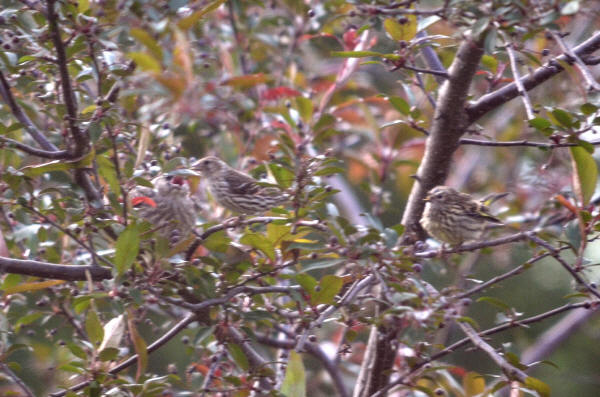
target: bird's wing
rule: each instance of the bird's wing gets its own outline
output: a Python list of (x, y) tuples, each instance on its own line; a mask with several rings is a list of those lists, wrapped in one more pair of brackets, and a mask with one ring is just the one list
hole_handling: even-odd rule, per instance
[(231, 172), (227, 172), (224, 178), (229, 186), (232, 193), (236, 194), (245, 195), (250, 195), (257, 194), (261, 190), (261, 186), (252, 178), (240, 172), (233, 170), (229, 171)]
[(498, 223), (502, 223), (503, 222), (491, 214), (487, 206), (480, 202), (470, 202), (467, 210), (469, 215), (480, 218), (487, 221)]

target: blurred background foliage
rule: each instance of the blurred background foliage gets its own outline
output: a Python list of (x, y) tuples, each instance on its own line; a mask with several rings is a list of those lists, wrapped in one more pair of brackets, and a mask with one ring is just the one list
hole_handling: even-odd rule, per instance
[[(392, 302), (399, 307), (379, 317), (373, 315), (374, 295), (366, 294), (314, 333), (326, 354), (339, 365), (345, 388), (353, 390), (370, 325), (389, 321), (401, 330), (397, 367), (462, 337), (442, 299), (457, 289), (467, 289), (523, 263), (541, 251), (524, 241), (467, 254), (417, 261), (396, 244), (403, 210), (423, 153), (442, 79), (414, 68), (428, 69), (420, 50), (432, 47), (444, 67), (449, 67), (466, 33), (485, 35), (485, 53), (471, 88), (473, 100), (513, 81), (502, 34), (516, 42), (522, 75), (563, 52), (545, 29), (561, 29), (571, 47), (582, 42), (600, 27), (598, 1), (408, 1), (408, 7), (432, 12), (388, 14), (377, 10), (395, 8), (388, 1), (288, 0), (201, 1), (81, 0), (56, 2), (57, 19), (77, 108), (76, 122), (90, 139), (89, 150), (81, 157), (51, 161), (23, 152), (5, 141), (0, 148), (0, 256), (74, 265), (104, 264), (86, 246), (111, 263), (114, 278), (100, 282), (45, 281), (25, 275), (2, 275), (1, 360), (39, 396), (93, 377), (96, 381), (79, 393), (115, 395), (199, 395), (213, 362), (221, 363), (210, 387), (248, 396), (255, 373), (240, 345), (220, 336), (229, 326), (241, 328), (254, 343), (259, 334), (276, 338), (275, 324), (294, 326), (313, 320), (317, 304), (333, 304), (338, 295), (376, 267), (385, 276)], [(148, 185), (157, 174), (188, 168), (192, 159), (215, 154), (236, 168), (298, 192), (299, 208), (279, 208), (271, 214), (282, 219), (213, 233), (191, 256), (170, 250), (127, 205), (126, 193), (133, 185)], [(559, 194), (574, 203), (573, 180), (582, 181), (584, 190), (594, 192), (596, 174), (577, 175), (568, 148), (460, 146), (446, 184), (481, 197), (493, 192), (511, 192), (492, 208), (514, 231), (535, 229), (562, 215), (562, 223), (543, 229), (546, 240), (580, 246), (579, 220), (568, 220), (569, 208), (554, 199)], [(18, 105), (56, 148), (71, 150), (74, 144), (56, 47), (42, 1), (0, 1), (0, 69)], [(598, 119), (598, 93), (588, 91), (575, 67), (565, 64), (567, 71), (529, 92), (538, 121), (528, 124), (523, 104), (518, 98), (495, 109), (473, 124), (465, 137), (485, 141), (530, 140), (548, 142), (593, 140)], [(463, 313), (485, 330), (510, 317), (528, 317), (577, 300), (570, 276), (551, 258), (545, 258), (518, 276), (484, 291), (490, 299), (469, 302)], [(539, 364), (531, 374), (549, 385), (554, 396), (595, 396), (600, 385), (598, 318), (593, 317), (547, 358), (556, 365)], [(442, 359), (443, 368), (417, 380), (402, 395), (430, 395), (443, 388), (448, 395), (475, 396), (494, 383), (497, 368), (483, 353), (461, 350)], [(288, 294), (244, 297), (206, 311), (204, 321), (194, 323), (144, 360), (115, 376), (106, 375), (111, 363), (141, 352), (185, 315), (180, 301), (195, 303), (218, 297), (238, 285), (303, 287)], [(519, 327), (493, 336), (489, 342), (519, 356), (557, 321), (557, 317), (525, 327)], [(206, 193), (205, 183), (194, 175), (189, 179), (198, 208), (198, 230), (204, 231), (229, 217)], [(303, 353), (307, 388), (314, 397), (338, 393), (318, 359)], [(0, 107), (0, 135), (36, 147), (26, 127), (17, 120), (5, 100)], [(108, 333), (106, 323), (122, 315), (125, 339), (102, 354), (99, 346)], [(92, 201), (72, 174), (84, 167), (103, 197)], [(1, 395), (23, 395), (7, 375), (0, 383)], [(269, 363), (278, 359), (275, 348), (253, 343)], [(590, 265), (600, 260), (597, 245), (589, 244), (584, 255)], [(589, 266), (584, 273), (591, 282), (598, 282), (597, 267)], [(428, 296), (427, 282), (443, 294)], [(299, 172), (306, 172), (305, 185), (298, 189)], [(596, 217), (595, 203), (586, 209)]]

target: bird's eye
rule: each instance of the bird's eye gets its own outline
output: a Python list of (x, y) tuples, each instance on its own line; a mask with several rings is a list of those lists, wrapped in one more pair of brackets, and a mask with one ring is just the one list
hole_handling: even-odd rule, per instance
[(435, 197), (437, 199), (441, 199), (443, 198), (443, 194), (442, 193), (438, 193)]
[(166, 175), (165, 178), (167, 181), (171, 181), (173, 179), (173, 175)]

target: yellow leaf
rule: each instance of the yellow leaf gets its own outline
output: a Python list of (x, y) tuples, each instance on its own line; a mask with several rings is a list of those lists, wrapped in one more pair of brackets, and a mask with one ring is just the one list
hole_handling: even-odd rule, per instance
[(65, 280), (46, 280), (48, 281), (23, 283), (15, 286), (6, 288), (3, 290), (5, 295), (8, 295), (28, 291), (34, 291), (48, 288), (65, 283)]

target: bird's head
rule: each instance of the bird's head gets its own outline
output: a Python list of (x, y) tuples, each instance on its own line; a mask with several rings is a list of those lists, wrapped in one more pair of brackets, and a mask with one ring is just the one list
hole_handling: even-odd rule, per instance
[(459, 193), (454, 189), (450, 187), (446, 186), (441, 186), (441, 185), (433, 188), (429, 191), (427, 195), (423, 200), (430, 203), (433, 205), (438, 204), (442, 204), (447, 203), (452, 201), (459, 196)]
[(205, 177), (210, 177), (223, 170), (226, 169), (226, 165), (223, 161), (216, 157), (212, 156), (207, 156), (197, 161), (192, 165), (192, 169), (201, 173)]
[(183, 177), (179, 175), (168, 175), (163, 175), (155, 179), (153, 183), (159, 195), (164, 196), (178, 196), (185, 195), (189, 194), (189, 187)]

